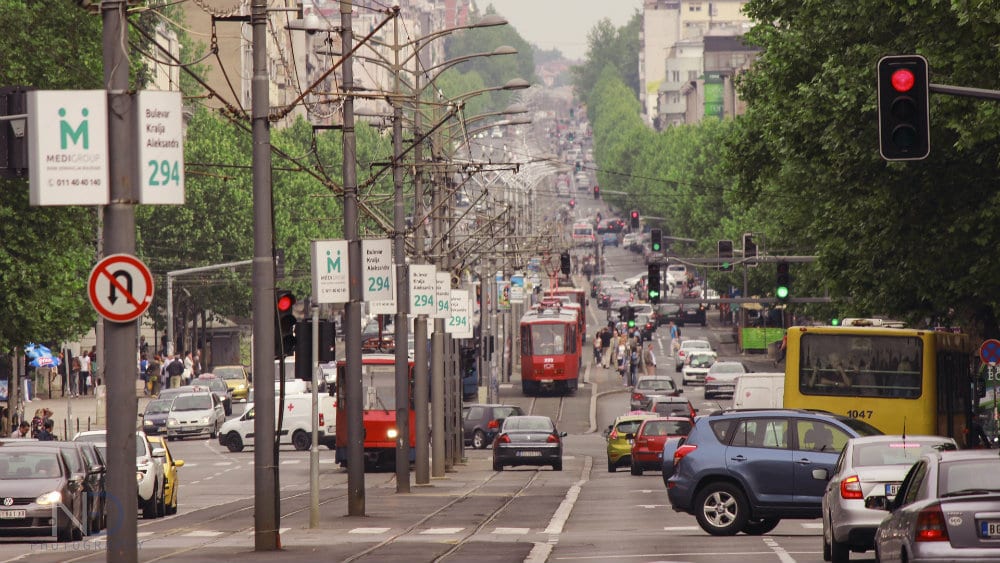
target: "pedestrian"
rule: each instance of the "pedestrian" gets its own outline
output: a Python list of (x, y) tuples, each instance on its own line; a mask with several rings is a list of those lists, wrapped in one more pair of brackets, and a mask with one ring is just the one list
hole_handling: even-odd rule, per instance
[(79, 356), (80, 368), (78, 382), (79, 391), (80, 395), (85, 396), (88, 394), (88, 388), (90, 384), (91, 376), (91, 359), (88, 353), (84, 353)]
[(71, 396), (75, 398), (79, 395), (80, 384), (79, 384), (81, 365), (79, 356), (73, 356), (70, 363), (70, 373), (69, 380)]
[(670, 343), (671, 355), (675, 354), (677, 349), (679, 349), (680, 331), (679, 327), (671, 320), (668, 325), (669, 331), (669, 337)]
[(646, 375), (655, 375), (656, 359), (653, 350), (652, 342), (648, 343), (644, 353), (643, 359)]
[(609, 364), (610, 349), (611, 341), (611, 333), (608, 327), (603, 327), (600, 333), (601, 343), (601, 363), (602, 367), (607, 368)]
[(59, 438), (53, 433), (54, 426), (54, 422), (50, 419), (46, 419), (43, 423), (42, 429), (37, 433), (37, 439), (40, 441), (55, 441)]
[(183, 368), (182, 377), (184, 385), (189, 384), (193, 377), (194, 369), (194, 363), (192, 354), (189, 350), (184, 356), (183, 363)]
[(69, 370), (70, 366), (65, 363), (65, 359), (63, 354), (61, 351), (57, 356), (60, 361), (60, 367), (56, 368), (59, 372), (61, 384), (61, 396), (64, 397), (68, 394), (71, 394), (68, 388)]
[(635, 347), (632, 347), (629, 354), (629, 379), (626, 385), (629, 386), (634, 386), (636, 378), (637, 372), (641, 357), (640, 356), (640, 350)]
[(162, 365), (161, 364), (161, 357), (155, 354), (154, 358), (147, 367), (146, 375), (147, 385), (147, 394), (155, 397), (159, 394), (160, 386)]
[(18, 438), (31, 438), (31, 424), (27, 421), (21, 421), (17, 429), (13, 432), (11, 437)]
[(90, 363), (90, 380), (87, 387), (94, 388), (94, 386), (102, 384), (102, 379), (97, 360), (97, 356), (96, 345), (94, 345), (89, 353)]
[(165, 369), (169, 383), (169, 387), (173, 388), (182, 386), (182, 378), (185, 371), (184, 363), (180, 356), (181, 355), (175, 355)]
[(600, 365), (601, 361), (601, 353), (602, 343), (600, 335), (600, 331), (596, 331), (594, 336), (593, 345), (594, 365)]

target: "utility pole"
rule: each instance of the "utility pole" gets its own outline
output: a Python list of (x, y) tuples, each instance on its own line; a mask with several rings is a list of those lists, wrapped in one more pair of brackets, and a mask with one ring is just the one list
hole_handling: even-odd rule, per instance
[[(426, 315), (419, 315), (414, 322), (414, 370), (415, 446), (415, 484), (427, 486), (430, 482), (430, 442), (427, 431), (430, 427), (430, 415), (427, 398), (430, 391), (427, 348), (428, 336), (428, 324)], [(426, 263), (424, 226), (425, 218), (422, 161), (423, 143), (416, 143), (413, 148), (415, 168), (414, 177), (414, 240), (416, 251), (417, 263)], [(420, 71), (414, 73), (414, 128), (413, 139), (421, 139), (420, 82)], [(419, 57), (420, 44), (417, 44), (417, 65), (420, 66)]]
[(259, 446), (254, 449), (254, 551), (273, 551), (279, 549), (280, 543), (278, 535), (279, 500), (276, 451), (269, 443), (275, 435), (275, 405), (272, 372), (274, 363), (275, 321), (274, 267), (273, 254), (271, 162), (269, 120), (269, 84), (266, 49), (267, 39), (267, 0), (253, 0), (251, 11), (253, 50), (252, 103), (252, 148), (254, 247), (252, 274), (253, 296), (253, 350), (255, 409), (254, 430)]
[[(106, 559), (109, 563), (136, 563), (138, 559), (137, 526), (137, 504), (124, 499), (135, 499), (135, 460), (137, 399), (135, 389), (135, 343), (136, 321), (123, 323), (103, 322), (104, 342), (109, 352), (100, 368), (104, 370), (107, 393), (107, 431), (108, 457), (107, 490), (109, 497), (123, 500), (108, 505), (108, 521), (116, 523), (108, 531)], [(129, 62), (126, 42), (121, 39), (127, 36), (127, 4), (125, 0), (105, 0), (101, 2), (104, 82), (108, 91), (108, 136), (110, 160), (110, 201), (104, 213), (104, 232), (105, 248), (108, 253), (134, 255), (136, 238), (135, 215), (137, 161), (135, 99), (129, 91)]]
[(347, 402), (348, 516), (364, 516), (366, 511), (365, 500), (363, 402), (361, 338), (362, 260), (358, 218), (358, 190), (356, 172), (356, 148), (353, 85), (353, 61), (350, 55), (353, 45), (352, 18), (352, 0), (340, 0), (342, 50), (345, 54), (342, 65), (342, 84), (345, 94), (343, 108), (343, 182), (344, 195), (343, 212), (344, 237), (348, 243), (349, 289), (349, 300), (345, 307), (346, 383)]

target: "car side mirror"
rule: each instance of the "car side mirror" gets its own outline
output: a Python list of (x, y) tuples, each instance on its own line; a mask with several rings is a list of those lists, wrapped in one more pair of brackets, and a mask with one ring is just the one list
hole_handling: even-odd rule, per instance
[(880, 495), (873, 495), (865, 498), (864, 503), (865, 508), (870, 509), (888, 511), (892, 509), (892, 502), (887, 497)]
[(106, 467), (100, 464), (96, 464), (89, 467), (88, 475), (104, 473), (106, 472)]
[(152, 456), (158, 458), (164, 458), (166, 455), (166, 451), (163, 447), (152, 448)]
[(560, 438), (561, 437), (565, 437), (568, 436), (568, 433), (564, 431), (563, 431), (559, 433)]
[(829, 479), (829, 474), (827, 469), (823, 468), (817, 469), (812, 469), (812, 477), (817, 480), (821, 480), (825, 481)]
[(176, 467), (183, 467), (185, 462), (181, 459), (176, 459), (178, 460), (174, 460), (173, 465)]

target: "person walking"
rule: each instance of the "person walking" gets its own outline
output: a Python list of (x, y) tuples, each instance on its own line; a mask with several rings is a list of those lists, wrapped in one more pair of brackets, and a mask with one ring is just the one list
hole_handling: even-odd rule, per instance
[(80, 388), (79, 384), (81, 365), (79, 356), (73, 356), (70, 363), (70, 374), (69, 378), (70, 392), (72, 398), (78, 397)]
[(80, 395), (85, 396), (88, 394), (88, 387), (91, 376), (91, 359), (87, 353), (83, 353), (78, 357), (80, 365), (80, 369), (78, 377), (78, 387)]
[(603, 327), (600, 333), (601, 343), (601, 366), (608, 369), (610, 357), (611, 333), (608, 327)]
[(147, 367), (145, 379), (147, 380), (147, 394), (156, 397), (159, 393), (160, 389), (162, 365), (161, 364), (161, 358), (157, 353)]
[(643, 356), (643, 362), (646, 375), (655, 375), (656, 365), (656, 359), (653, 350), (652, 342), (648, 343)]
[(601, 353), (602, 343), (600, 333), (600, 331), (596, 331), (594, 338), (593, 343), (594, 365), (601, 365)]

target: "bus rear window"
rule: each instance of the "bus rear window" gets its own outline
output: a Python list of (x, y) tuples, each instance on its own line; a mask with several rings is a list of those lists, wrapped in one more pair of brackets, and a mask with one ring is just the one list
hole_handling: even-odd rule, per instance
[(892, 398), (918, 398), (922, 393), (922, 342), (917, 337), (825, 334), (809, 333), (801, 337), (799, 364), (799, 391), (805, 395), (824, 395)]

